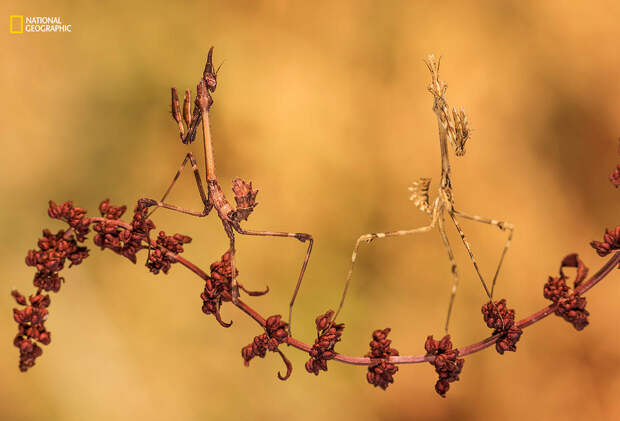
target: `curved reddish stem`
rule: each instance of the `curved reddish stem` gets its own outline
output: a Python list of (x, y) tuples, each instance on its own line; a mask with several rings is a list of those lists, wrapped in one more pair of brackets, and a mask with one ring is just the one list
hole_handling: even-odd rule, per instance
[[(576, 292), (583, 294), (598, 283), (620, 264), (620, 252), (616, 252), (605, 264), (602, 268), (576, 289)], [(458, 349), (460, 357), (478, 352), (496, 343), (501, 335), (497, 334), (486, 338), (476, 343)], [(517, 322), (517, 327), (523, 329), (541, 320), (554, 312), (554, 304), (547, 306), (525, 318)], [(423, 354), (418, 355), (398, 356), (390, 357), (389, 362), (396, 364), (411, 364), (431, 361), (434, 357)], [(337, 354), (334, 358), (334, 360), (349, 364), (358, 365), (370, 365), (376, 363), (376, 360), (366, 357), (357, 357), (341, 354)], [(239, 300), (237, 306), (264, 328), (265, 326), (265, 318), (241, 300)], [(208, 275), (194, 264), (180, 256), (169, 253), (170, 256), (203, 279), (207, 279)], [(290, 336), (287, 340), (287, 344), (308, 353), (312, 346)], [(225, 292), (223, 294), (226, 298), (230, 298), (229, 293)]]
[[(577, 293), (582, 294), (588, 291), (620, 265), (620, 252), (616, 252), (597, 272), (575, 289)], [(478, 342), (458, 349), (460, 357), (478, 352), (496, 343), (501, 335), (497, 334), (486, 338)], [(550, 304), (516, 323), (517, 327), (524, 329), (553, 313), (555, 304)], [(422, 353), (417, 355), (396, 356), (388, 358), (390, 363), (399, 364), (413, 364), (431, 361), (435, 358)], [(173, 259), (194, 273), (204, 281), (210, 276), (193, 263), (178, 255), (162, 249), (169, 258)], [(356, 357), (337, 353), (333, 360), (354, 365), (369, 365), (377, 363), (377, 360), (366, 357)], [(253, 319), (265, 329), (266, 319), (242, 300), (238, 300), (237, 307)], [(286, 341), (288, 345), (306, 352), (310, 351), (312, 346), (292, 337), (288, 337)], [(97, 217), (93, 217), (89, 219), (94, 222), (103, 222), (114, 223), (125, 229), (131, 229), (130, 225), (121, 221)], [(222, 296), (232, 302), (232, 298), (229, 293), (224, 291)], [(155, 241), (150, 240), (152, 248), (160, 248)]]

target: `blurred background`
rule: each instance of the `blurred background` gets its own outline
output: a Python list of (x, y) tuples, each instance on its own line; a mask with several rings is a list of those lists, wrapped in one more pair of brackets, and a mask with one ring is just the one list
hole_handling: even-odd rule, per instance
[[(9, 1), (6, 15), (57, 16), (72, 27), (72, 33), (2, 34), (0, 74), (4, 99), (0, 104), (0, 198), (0, 253), (3, 269), (0, 328), (0, 418), (4, 420), (216, 419), (316, 419), (329, 416), (360, 419), (477, 419), (499, 415), (504, 419), (616, 419), (620, 418), (619, 278), (615, 273), (587, 295), (591, 325), (580, 333), (555, 316), (526, 330), (515, 352), (500, 356), (492, 349), (467, 357), (461, 378), (443, 400), (434, 393), (435, 372), (429, 364), (401, 367), (387, 393), (366, 384), (366, 369), (330, 362), (328, 372), (316, 377), (304, 371), (305, 354), (284, 348), (295, 368), (287, 383), (275, 378), (283, 363), (274, 353), (243, 366), (239, 350), (261, 332), (258, 326), (228, 304), (221, 313), (235, 324), (226, 330), (200, 311), (203, 282), (179, 266), (156, 276), (108, 251), (101, 252), (89, 241), (91, 255), (83, 265), (62, 271), (67, 283), (53, 296), (47, 325), (54, 339), (31, 371), (19, 373), (10, 288), (31, 294), (34, 271), (23, 263), (27, 250), (35, 247), (42, 228), (65, 228), (47, 217), (47, 200), (71, 201), (95, 214), (102, 199), (133, 207), (138, 197), (160, 197), (189, 148), (202, 160), (201, 145), (182, 146), (169, 113), (169, 86), (195, 89), (210, 45), (215, 45), (215, 63), (222, 63), (212, 116), (218, 175), (226, 193), (235, 175), (252, 181), (259, 190), (258, 205), (246, 228), (309, 232), (317, 239), (296, 309), (295, 336), (313, 344), (315, 316), (338, 304), (354, 241), (362, 233), (426, 226), (428, 218), (408, 201), (410, 183), (420, 177), (432, 177), (434, 193), (441, 173), (437, 131), (423, 58), (430, 53), (441, 55), (449, 105), (467, 108), (473, 131), (464, 158), (452, 158), (456, 205), (462, 211), (512, 222), (517, 228), (496, 290), (522, 318), (545, 305), (541, 287), (567, 253), (578, 252), (593, 272), (605, 262), (587, 244), (620, 222), (618, 194), (606, 178), (619, 161), (620, 103), (619, 2), (395, 2), (201, 2), (125, 2)], [(423, 235), (378, 241), (363, 247), (341, 319), (347, 326), (336, 351), (358, 356), (366, 353), (373, 329), (392, 327), (393, 346), (404, 355), (422, 353), (426, 335), (442, 336), (451, 284), (450, 265), (437, 231)], [(238, 243), (239, 280), (252, 289), (272, 288), (268, 296), (246, 300), (263, 314), (285, 314), (306, 246), (292, 239), (239, 237)], [(447, 225), (462, 277), (450, 329), (454, 343), (461, 347), (489, 335), (479, 310), (486, 298), (453, 226)], [(154, 217), (158, 229), (192, 236), (184, 255), (206, 268), (227, 249), (227, 239), (214, 214), (203, 220), (160, 210)], [(506, 235), (494, 227), (463, 221), (484, 274), (491, 278)], [(171, 193), (171, 202), (198, 209), (200, 203), (190, 171)]]

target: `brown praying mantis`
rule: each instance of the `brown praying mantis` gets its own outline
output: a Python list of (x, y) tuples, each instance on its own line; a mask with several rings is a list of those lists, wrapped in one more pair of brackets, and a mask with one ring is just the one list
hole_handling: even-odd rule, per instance
[[(410, 198), (418, 209), (430, 215), (431, 221), (429, 225), (414, 229), (365, 234), (359, 237), (355, 244), (349, 269), (346, 277), (344, 289), (339, 305), (333, 320), (335, 320), (342, 308), (351, 280), (360, 245), (378, 239), (410, 235), (428, 232), (437, 226), (450, 261), (453, 280), (445, 327), (447, 333), (458, 284), (458, 277), (456, 261), (445, 231), (445, 212), (451, 218), (463, 242), (486, 294), (491, 301), (499, 272), (513, 235), (514, 226), (510, 223), (468, 214), (455, 210), (452, 188), (451, 173), (448, 152), (448, 141), (455, 152), (456, 156), (463, 156), (465, 152), (465, 144), (469, 137), (470, 131), (469, 124), (464, 109), (457, 110), (453, 109), (451, 115), (445, 95), (447, 88), (447, 84), (439, 79), (440, 59), (436, 60), (433, 54), (425, 62), (431, 74), (431, 82), (427, 89), (433, 96), (433, 110), (437, 117), (442, 168), (440, 184), (436, 198), (431, 205), (429, 201), (430, 178), (421, 178), (408, 189), (412, 192)], [(503, 231), (508, 230), (509, 234), (492, 281), (490, 290), (482, 275), (469, 243), (456, 217), (496, 226)]]
[[(246, 220), (256, 205), (255, 200), (258, 190), (252, 190), (252, 185), (239, 178), (234, 178), (232, 188), (235, 195), (236, 209), (230, 204), (217, 180), (209, 112), (213, 103), (212, 94), (217, 86), (217, 72), (213, 66), (213, 46), (209, 51), (203, 75), (198, 85), (193, 111), (190, 110), (191, 92), (186, 89), (182, 116), (176, 88), (172, 88), (172, 117), (178, 125), (181, 140), (185, 144), (192, 143), (195, 139), (198, 126), (202, 123), (204, 156), (205, 160), (207, 191), (205, 191), (199, 169), (192, 153), (188, 152), (172, 181), (161, 200), (139, 199), (142, 204), (155, 207), (149, 215), (160, 207), (199, 217), (206, 217), (214, 208), (229, 239), (229, 250), (231, 259), (232, 287), (232, 302), (238, 306), (239, 291), (240, 287), (250, 295), (261, 294), (248, 291), (238, 284), (236, 277), (235, 260), (235, 232), (243, 235), (283, 237), (295, 238), (302, 242), (308, 242), (307, 250), (289, 306), (289, 334), (291, 334), (292, 310), (309, 260), (313, 245), (313, 237), (305, 233), (253, 230), (248, 230), (241, 227), (241, 223)], [(192, 165), (197, 187), (204, 207), (201, 211), (187, 209), (165, 202), (166, 198), (188, 162)]]

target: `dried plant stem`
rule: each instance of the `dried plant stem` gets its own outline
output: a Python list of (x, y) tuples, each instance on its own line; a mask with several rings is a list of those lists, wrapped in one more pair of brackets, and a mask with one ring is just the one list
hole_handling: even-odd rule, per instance
[[(583, 294), (594, 286), (620, 265), (620, 252), (616, 252), (605, 264), (602, 268), (577, 288), (576, 292)], [(517, 322), (519, 328), (523, 329), (543, 319), (553, 313), (555, 305), (551, 304)], [(464, 356), (478, 352), (494, 344), (500, 338), (499, 334), (484, 339), (478, 342), (459, 349), (459, 356)], [(390, 357), (389, 362), (395, 364), (412, 364), (432, 361), (435, 357), (425, 354), (411, 355)], [(366, 365), (376, 364), (376, 360), (365, 357), (356, 357), (338, 353), (333, 360), (354, 365)], [(253, 319), (264, 328), (267, 320), (242, 300), (237, 300), (236, 306)], [(207, 273), (183, 257), (170, 253), (168, 255), (204, 280), (208, 278)], [(288, 337), (286, 341), (288, 345), (306, 352), (310, 351), (312, 346), (292, 337)], [(231, 298), (227, 292), (223, 292), (224, 297)], [(128, 227), (127, 223), (120, 225)]]

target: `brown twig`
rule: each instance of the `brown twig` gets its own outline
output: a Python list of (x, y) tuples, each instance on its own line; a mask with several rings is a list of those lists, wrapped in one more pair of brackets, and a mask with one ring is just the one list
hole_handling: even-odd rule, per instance
[[(603, 266), (602, 268), (577, 288), (578, 292), (582, 294), (589, 290), (603, 279), (617, 267), (620, 263), (620, 252), (616, 252)], [(486, 338), (473, 344), (459, 348), (459, 356), (466, 356), (480, 351), (494, 344), (499, 339), (500, 335), (498, 334)], [(549, 305), (533, 313), (517, 322), (517, 326), (523, 329), (532, 325), (553, 313), (554, 309), (554, 305)], [(432, 361), (434, 357), (430, 357), (425, 354), (420, 354), (416, 355), (406, 355), (390, 357), (389, 362), (396, 364), (413, 364)], [(336, 354), (333, 360), (354, 365), (370, 365), (376, 363), (378, 360), (365, 357), (358, 357), (341, 354)], [(241, 310), (252, 318), (261, 326), (265, 328), (265, 318), (244, 302), (239, 301), (238, 306)], [(208, 275), (192, 263), (180, 256), (173, 256), (177, 261), (203, 279)], [(312, 346), (290, 336), (287, 340), (288, 345), (301, 350), (305, 352), (309, 352)]]

